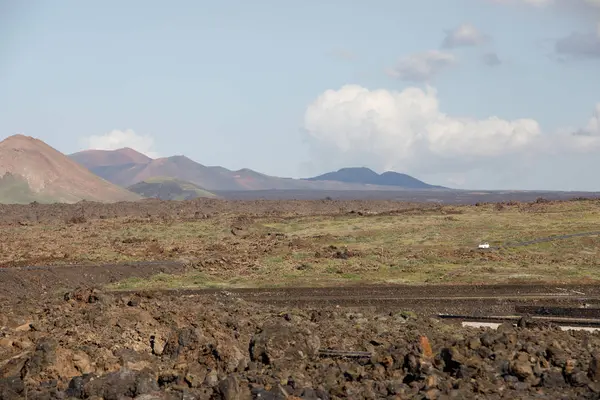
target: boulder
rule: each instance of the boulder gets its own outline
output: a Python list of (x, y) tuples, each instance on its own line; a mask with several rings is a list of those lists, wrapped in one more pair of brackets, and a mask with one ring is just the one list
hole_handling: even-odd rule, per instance
[(302, 327), (278, 320), (278, 321), (267, 323), (262, 327), (261, 331), (253, 336), (250, 345), (250, 356), (253, 361), (258, 361), (267, 365), (272, 365), (282, 368), (292, 365), (300, 361), (312, 359), (317, 356), (320, 346), (320, 339), (315, 335), (306, 327)]

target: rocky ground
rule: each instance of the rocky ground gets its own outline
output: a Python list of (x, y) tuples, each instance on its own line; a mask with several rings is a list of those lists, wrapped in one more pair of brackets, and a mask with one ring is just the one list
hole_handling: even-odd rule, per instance
[[(0, 399), (343, 399), (498, 399), (502, 398), (597, 399), (600, 395), (600, 338), (597, 333), (565, 332), (554, 326), (536, 326), (524, 319), (517, 327), (505, 324), (497, 330), (464, 328), (405, 312), (371, 312), (340, 307), (310, 308), (278, 308), (250, 303), (229, 292), (218, 292), (210, 295), (128, 294), (119, 295), (83, 288), (46, 301), (43, 306), (31, 301), (4, 308), (0, 316)], [(343, 358), (322, 350), (365, 352)]]
[[(332, 201), (238, 202), (206, 200), (185, 202), (144, 201), (139, 203), (55, 205), (0, 206), (0, 223), (6, 236), (0, 243), (0, 253), (14, 255), (0, 269), (0, 399), (444, 399), (499, 398), (600, 399), (600, 334), (585, 332), (565, 332), (554, 326), (537, 326), (526, 320), (494, 330), (466, 328), (429, 318), (435, 312), (511, 312), (515, 293), (535, 298), (535, 305), (553, 301), (573, 307), (582, 296), (598, 300), (598, 287), (572, 287), (554, 283), (539, 287), (507, 285), (490, 289), (471, 286), (373, 287), (348, 275), (359, 286), (334, 289), (289, 288), (248, 291), (169, 291), (117, 293), (91, 289), (133, 278), (177, 279), (185, 287), (190, 277), (213, 273), (219, 278), (255, 273), (265, 282), (290, 273), (305, 273), (311, 279), (332, 269), (337, 276), (374, 266), (404, 279), (411, 272), (428, 276), (426, 268), (457, 266), (467, 275), (504, 276), (498, 256), (518, 261), (518, 271), (551, 264), (552, 277), (586, 269), (597, 271), (596, 242), (591, 240), (553, 250), (496, 254), (464, 250), (471, 237), (465, 233), (484, 213), (501, 227), (532, 220), (535, 224), (525, 226), (525, 237), (541, 235), (540, 221), (551, 212), (554, 222), (568, 210), (571, 219), (558, 223), (561, 230), (587, 231), (599, 213), (596, 202), (505, 204), (460, 208), (387, 202)], [(377, 219), (380, 225), (371, 235), (398, 235), (393, 245), (379, 246), (336, 227), (341, 218), (352, 218), (361, 233)], [(449, 241), (446, 249), (427, 247), (443, 228), (448, 236), (464, 235), (464, 242)], [(99, 265), (86, 256), (99, 249), (103, 256), (127, 258), (128, 264)], [(278, 233), (272, 224), (306, 224), (304, 235)], [(328, 215), (333, 228), (325, 234), (309, 225)], [(425, 221), (435, 222), (431, 231), (418, 231)], [(333, 242), (350, 243), (350, 250), (330, 246)], [(384, 230), (393, 218), (398, 230)], [(169, 261), (132, 263), (150, 258)], [(44, 265), (60, 259), (61, 267)], [(265, 226), (255, 227), (258, 217)], [(71, 290), (86, 284), (87, 289)]]
[(290, 200), (274, 201), (260, 200), (234, 201), (200, 198), (195, 200), (181, 201), (165, 201), (150, 199), (135, 202), (101, 203), (84, 201), (74, 204), (45, 204), (33, 203), (26, 205), (8, 204), (0, 204), (0, 225), (19, 225), (80, 223), (99, 219), (103, 220), (126, 217), (133, 221), (140, 218), (148, 222), (195, 220), (235, 214), (247, 217), (266, 216), (277, 216), (281, 217), (315, 215), (332, 215), (343, 214), (351, 211), (386, 212), (405, 212), (415, 210), (437, 210), (441, 207), (436, 204), (401, 202), (386, 200), (353, 200), (337, 201), (325, 199), (319, 200)]
[(250, 219), (258, 217), (288, 218), (306, 216), (335, 216), (351, 214), (366, 215), (403, 215), (441, 212), (445, 209), (453, 212), (457, 206), (466, 209), (470, 207), (492, 205), (499, 211), (507, 206), (530, 212), (539, 212), (554, 204), (566, 204), (582, 202), (593, 204), (600, 200), (596, 195), (587, 197), (577, 197), (575, 193), (561, 195), (562, 191), (556, 193), (552, 201), (541, 198), (530, 198), (532, 194), (524, 194), (522, 199), (518, 196), (514, 199), (507, 195), (496, 197), (487, 203), (484, 196), (477, 196), (458, 203), (452, 202), (447, 204), (420, 199), (376, 200), (337, 200), (324, 196), (318, 199), (306, 200), (232, 200), (201, 198), (183, 201), (163, 201), (156, 199), (149, 199), (133, 202), (103, 203), (84, 201), (73, 204), (56, 203), (52, 204), (33, 203), (24, 205), (18, 204), (0, 204), (0, 226), (29, 226), (39, 224), (53, 225), (78, 224), (96, 220), (109, 220), (126, 217), (129, 223), (139, 221), (156, 223), (161, 222), (190, 221), (206, 219), (240, 216), (244, 219)]

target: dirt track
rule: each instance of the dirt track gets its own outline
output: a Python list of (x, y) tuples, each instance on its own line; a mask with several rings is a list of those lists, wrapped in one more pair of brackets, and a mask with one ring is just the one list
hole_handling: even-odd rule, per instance
[[(493, 331), (453, 326), (411, 313), (327, 306), (323, 299), (347, 300), (354, 292), (359, 300), (397, 296), (398, 305), (439, 295), (454, 299), (464, 298), (470, 294), (466, 287), (373, 287), (325, 289), (260, 290), (144, 293), (140, 295), (86, 290), (72, 291), (65, 297), (49, 299), (41, 308), (39, 303), (21, 304), (0, 317), (0, 399), (132, 399), (147, 400), (204, 399), (208, 400), (295, 399), (493, 399), (512, 398), (577, 399), (597, 399), (600, 392), (600, 355), (591, 351), (600, 346), (598, 335), (586, 332), (565, 332), (550, 326), (536, 325), (526, 321), (518, 326), (504, 325)], [(504, 287), (476, 287), (472, 296), (503, 298), (524, 295), (558, 294), (552, 286), (535, 286), (530, 289), (508, 285)], [(319, 307), (294, 308), (300, 298), (315, 299)], [(289, 295), (290, 305), (258, 304), (243, 298), (265, 301), (282, 300)], [(583, 286), (565, 288), (597, 295), (600, 288)], [(357, 354), (343, 359), (337, 353)], [(20, 270), (25, 274), (44, 270)]]
[(5, 268), (0, 268), (0, 304), (12, 302), (16, 300), (27, 299), (35, 300), (43, 296), (56, 296), (60, 290), (69, 290), (76, 287), (85, 286), (101, 286), (131, 277), (147, 277), (161, 273), (181, 273), (186, 269), (182, 263), (165, 261), (166, 262), (150, 262), (95, 266), (85, 265), (61, 266), (40, 266)]
[[(564, 306), (577, 307), (583, 304), (600, 304), (600, 285), (480, 285), (476, 286), (464, 285), (392, 285), (386, 286), (362, 285), (353, 286), (318, 288), (245, 289), (232, 289), (225, 292), (250, 302), (265, 304), (278, 307), (312, 308), (317, 307), (339, 307), (362, 309), (381, 312), (396, 311), (416, 311), (423, 314), (434, 315), (441, 313), (465, 313), (477, 315), (513, 313), (515, 305), (526, 305)], [(211, 289), (209, 290), (169, 290), (151, 293), (157, 295), (196, 296), (211, 295), (225, 291)], [(131, 294), (135, 292), (124, 292)]]
[[(226, 292), (250, 302), (279, 306), (307, 307), (338, 306), (384, 311), (413, 310), (428, 314), (447, 313), (470, 313), (481, 314), (513, 312), (516, 304), (578, 306), (582, 304), (600, 304), (600, 285), (524, 284), (504, 284), (500, 285), (361, 285), (315, 288), (229, 289), (225, 291), (217, 289), (189, 289), (152, 291), (155, 295), (178, 296), (210, 296), (216, 293)], [(42, 296), (60, 296), (64, 291), (79, 287), (99, 287), (130, 277), (147, 277), (160, 273), (180, 274), (187, 270), (185, 264), (177, 262), (147, 262), (96, 266), (90, 265), (6, 268), (0, 269), (0, 297), (5, 303), (26, 298), (33, 300)]]

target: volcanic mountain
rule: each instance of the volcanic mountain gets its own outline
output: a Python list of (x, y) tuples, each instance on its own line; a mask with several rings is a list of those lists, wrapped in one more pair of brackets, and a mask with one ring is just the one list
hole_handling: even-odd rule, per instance
[[(399, 190), (409, 188), (434, 188), (429, 185), (403, 174), (397, 174), (414, 180), (412, 186), (392, 185), (394, 176), (383, 174), (387, 178), (377, 183), (373, 183), (368, 180), (353, 180), (327, 174), (319, 177), (307, 179), (297, 179), (276, 177), (267, 175), (248, 169), (234, 171), (218, 166), (206, 166), (198, 163), (182, 155), (152, 159), (131, 149), (126, 148), (111, 151), (101, 150), (88, 150), (69, 155), (71, 158), (87, 168), (93, 173), (115, 184), (128, 188), (140, 182), (155, 178), (170, 178), (191, 183), (211, 192), (216, 191), (275, 190)], [(415, 182), (421, 182), (422, 186), (415, 185)]]
[(115, 185), (93, 174), (79, 164), (42, 141), (34, 138), (22, 135), (14, 135), (0, 142), (0, 202), (7, 203), (27, 203), (34, 201), (49, 203), (54, 202), (73, 203), (82, 200), (109, 202), (140, 200), (140, 196)]
[(193, 183), (207, 190), (245, 190), (257, 188), (262, 189), (261, 180), (270, 178), (265, 175), (259, 174), (249, 170), (233, 171), (220, 167), (205, 166), (181, 155), (155, 159), (149, 158), (142, 154), (130, 149), (120, 149), (111, 151), (88, 150), (69, 155), (71, 158), (87, 168), (93, 173), (111, 182), (124, 187), (129, 187), (141, 182), (160, 177), (165, 177)]
[(335, 172), (331, 172), (315, 177), (307, 179), (313, 181), (333, 181), (349, 183), (401, 187), (407, 189), (445, 189), (444, 187), (431, 185), (417, 179), (409, 175), (390, 171), (379, 174), (368, 168), (360, 167), (362, 168), (344, 168)]

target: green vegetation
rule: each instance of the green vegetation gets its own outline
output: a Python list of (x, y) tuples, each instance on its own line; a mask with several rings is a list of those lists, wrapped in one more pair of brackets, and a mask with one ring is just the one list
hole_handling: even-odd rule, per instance
[(162, 177), (153, 177), (130, 186), (128, 190), (147, 198), (157, 198), (163, 200), (187, 200), (200, 197), (217, 197), (214, 194), (190, 182), (179, 180), (174, 178)]
[(600, 225), (600, 203), (594, 201), (542, 204), (521, 204), (498, 209), (492, 205), (481, 206), (445, 207), (435, 210), (418, 210), (394, 215), (368, 215), (346, 214), (286, 218), (241, 216), (224, 213), (208, 219), (176, 220), (165, 218), (120, 218), (89, 221), (81, 225), (6, 227), (0, 263), (35, 259), (52, 260), (56, 263), (75, 262), (104, 263), (149, 260), (182, 260), (190, 265), (189, 273), (181, 276), (162, 275), (148, 280), (129, 280), (114, 286), (123, 289), (142, 287), (256, 287), (291, 285), (319, 286), (334, 284), (377, 283), (507, 283), (544, 281), (561, 282), (587, 282), (600, 280), (600, 238), (596, 236), (578, 237), (526, 246), (484, 251), (476, 249), (479, 243), (487, 240), (492, 246), (560, 234), (596, 231)]
[(23, 179), (10, 174), (5, 174), (4, 176), (0, 176), (0, 204), (28, 204), (36, 201), (39, 203), (51, 203), (57, 200), (49, 197), (40, 195), (32, 192), (27, 182)]

